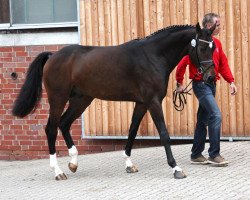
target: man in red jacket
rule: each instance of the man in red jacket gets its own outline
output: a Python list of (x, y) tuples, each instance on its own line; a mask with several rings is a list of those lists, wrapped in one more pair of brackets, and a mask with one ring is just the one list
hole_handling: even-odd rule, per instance
[[(189, 69), (190, 79), (193, 79), (192, 85), (194, 93), (199, 101), (199, 106), (197, 114), (197, 122), (195, 130), (191, 158), (191, 163), (198, 164), (206, 164), (210, 163), (216, 165), (223, 166), (227, 166), (228, 162), (220, 154), (220, 143), (221, 121), (221, 113), (219, 109), (215, 99), (216, 85), (216, 81), (220, 79), (219, 73), (230, 85), (231, 94), (235, 96), (237, 89), (234, 83), (234, 78), (229, 67), (227, 58), (224, 52), (223, 52), (221, 43), (217, 38), (213, 37), (213, 40), (216, 47), (213, 54), (214, 68), (216, 75), (215, 82), (207, 83), (204, 82), (201, 74), (197, 75), (198, 71), (196, 66), (191, 63), (189, 56), (185, 56), (180, 62), (177, 67), (176, 75), (177, 85), (177, 92), (183, 92), (184, 87), (183, 84), (184, 75), (186, 70), (187, 65), (189, 65)], [(217, 14), (209, 13), (204, 16), (202, 23), (203, 27), (209, 29), (216, 23), (216, 28), (213, 33), (213, 36), (218, 34), (220, 30), (220, 18)], [(207, 160), (202, 154), (203, 150), (204, 151), (207, 133), (207, 125), (208, 128), (210, 147), (208, 150), (209, 157)]]

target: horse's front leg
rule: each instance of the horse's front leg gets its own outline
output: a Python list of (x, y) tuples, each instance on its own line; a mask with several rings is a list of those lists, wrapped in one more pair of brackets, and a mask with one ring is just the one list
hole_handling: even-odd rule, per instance
[(166, 127), (165, 123), (162, 109), (162, 105), (160, 101), (156, 100), (154, 100), (150, 106), (149, 109), (150, 113), (158, 131), (160, 136), (161, 142), (164, 146), (166, 153), (169, 166), (171, 166), (173, 170), (174, 177), (177, 179), (181, 179), (186, 177), (186, 176), (181, 168), (177, 166), (176, 162), (173, 156), (170, 145), (170, 139), (169, 134)]
[(134, 141), (137, 134), (138, 129), (141, 121), (147, 110), (147, 108), (145, 105), (138, 103), (136, 103), (133, 113), (132, 120), (129, 131), (129, 134), (127, 142), (123, 156), (125, 158), (126, 162), (126, 171), (129, 173), (133, 173), (138, 172), (138, 170), (136, 166), (132, 163), (130, 156), (131, 156), (131, 152)]

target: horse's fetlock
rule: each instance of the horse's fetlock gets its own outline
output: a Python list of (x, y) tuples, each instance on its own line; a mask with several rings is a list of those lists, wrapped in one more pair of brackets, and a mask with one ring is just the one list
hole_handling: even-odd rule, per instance
[(78, 155), (78, 151), (76, 147), (73, 145), (69, 150), (68, 148), (69, 156), (73, 157), (71, 156), (77, 156)]
[(122, 155), (124, 159), (125, 157), (125, 159), (130, 157), (131, 156), (127, 154), (126, 151), (125, 152), (124, 150)]

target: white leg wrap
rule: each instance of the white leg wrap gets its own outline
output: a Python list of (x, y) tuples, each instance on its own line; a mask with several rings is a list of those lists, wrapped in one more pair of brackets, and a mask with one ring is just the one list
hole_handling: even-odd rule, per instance
[(68, 148), (69, 155), (71, 158), (70, 164), (71, 163), (77, 166), (78, 164), (78, 159), (77, 161), (78, 153), (77, 148), (73, 145), (69, 150)]
[(53, 170), (54, 169), (55, 173), (55, 177), (56, 176), (60, 174), (63, 174), (63, 171), (59, 168), (57, 160), (56, 153), (52, 155), (50, 155), (50, 166)]
[(183, 170), (179, 167), (177, 166), (173, 168), (173, 173), (175, 173), (175, 171), (181, 171)]
[(132, 167), (133, 165), (133, 164), (129, 156), (126, 155), (125, 150), (123, 153), (123, 157), (126, 161), (126, 169), (128, 167)]

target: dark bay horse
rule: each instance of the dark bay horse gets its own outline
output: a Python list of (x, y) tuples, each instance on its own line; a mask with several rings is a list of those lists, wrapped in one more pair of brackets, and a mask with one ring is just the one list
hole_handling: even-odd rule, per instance
[[(31, 64), (28, 71), (26, 79), (16, 100), (12, 111), (13, 115), (20, 117), (25, 117), (32, 111), (34, 111), (41, 97), (43, 80), (50, 106), (49, 117), (45, 130), (47, 136), (50, 156), (50, 165), (55, 171), (56, 180), (63, 180), (67, 178), (58, 165), (56, 155), (55, 141), (57, 137), (58, 129), (60, 129), (67, 145), (71, 159), (69, 163), (69, 167), (72, 172), (76, 171), (78, 166), (77, 159), (78, 152), (73, 142), (70, 132), (70, 128), (73, 122), (79, 117), (95, 98), (104, 100), (121, 101), (131, 101), (136, 102), (129, 131), (128, 140), (125, 149), (124, 156), (126, 160), (126, 171), (132, 173), (137, 171), (136, 167), (132, 164), (130, 158), (132, 146), (136, 136), (139, 125), (146, 111), (149, 110), (160, 136), (161, 142), (165, 148), (168, 164), (172, 167), (175, 178), (184, 178), (186, 177), (181, 168), (177, 166), (170, 147), (170, 138), (165, 123), (162, 108), (162, 101), (166, 94), (170, 74), (183, 56), (189, 54), (192, 61), (199, 67), (207, 67), (206, 74), (213, 74), (213, 67), (211, 63), (214, 47), (210, 48), (212, 41), (211, 35), (215, 27), (214, 25), (211, 29), (201, 29), (199, 22), (196, 27), (187, 25), (185, 26), (171, 26), (158, 31), (142, 39), (136, 39), (120, 45), (104, 47), (92, 46), (71, 45), (64, 48), (54, 54), (47, 52), (40, 53)], [(67, 110), (63, 113), (64, 108), (67, 102), (69, 103)]]

